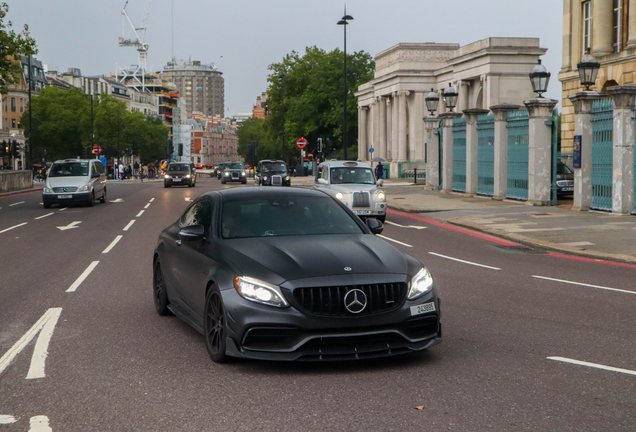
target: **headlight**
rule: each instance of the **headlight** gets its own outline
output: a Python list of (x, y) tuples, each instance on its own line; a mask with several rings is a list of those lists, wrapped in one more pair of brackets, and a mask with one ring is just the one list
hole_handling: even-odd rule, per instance
[(78, 188), (77, 191), (80, 192), (90, 191), (90, 186), (88, 185), (83, 185)]
[(385, 198), (385, 194), (383, 192), (379, 192), (377, 196), (379, 200), (384, 200)]
[(251, 301), (277, 307), (286, 307), (290, 305), (287, 302), (277, 286), (270, 284), (266, 282), (251, 278), (242, 276), (238, 276), (234, 278), (234, 285), (239, 294), (244, 298)]
[(241, 174), (242, 176), (246, 176), (246, 172), (244, 170)]
[(224, 176), (228, 176), (231, 174), (228, 172), (224, 172)]
[(285, 180), (286, 178), (286, 181), (290, 180), (290, 177), (288, 176), (286, 176)]
[(170, 179), (170, 175), (167, 175), (166, 173), (165, 178), (166, 179)]
[(186, 178), (191, 178), (191, 176), (192, 175), (188, 174), (187, 173)]
[(265, 175), (263, 178), (263, 181), (267, 181), (268, 179), (267, 175), (266, 177)]
[(409, 300), (413, 300), (420, 297), (428, 292), (432, 290), (433, 284), (433, 280), (432, 276), (428, 270), (424, 267), (412, 278), (409, 289), (407, 299)]
[(336, 196), (337, 199), (341, 200), (345, 197), (344, 196), (341, 192), (337, 192), (335, 196)]
[(44, 187), (43, 192), (46, 193), (52, 193), (52, 189), (48, 188), (49, 187)]

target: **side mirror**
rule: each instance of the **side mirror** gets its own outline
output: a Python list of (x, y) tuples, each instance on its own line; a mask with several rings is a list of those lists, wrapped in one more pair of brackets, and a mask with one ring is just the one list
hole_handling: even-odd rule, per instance
[(383, 230), (383, 224), (377, 219), (373, 218), (370, 218), (366, 219), (366, 224), (371, 231), (373, 235), (381, 234)]
[(327, 180), (322, 178), (318, 178), (317, 181), (318, 184), (327, 185), (329, 184)]
[(377, 179), (376, 185), (378, 186), (382, 186), (384, 184), (384, 180), (383, 179), (379, 179), (378, 181)]
[(194, 225), (183, 227), (179, 233), (179, 236), (184, 240), (198, 240), (202, 239), (205, 233), (205, 229), (203, 225), (197, 224), (199, 225)]

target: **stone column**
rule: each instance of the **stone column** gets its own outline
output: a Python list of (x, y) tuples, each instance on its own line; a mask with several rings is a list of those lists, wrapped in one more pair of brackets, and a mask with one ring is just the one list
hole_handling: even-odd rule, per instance
[(387, 156), (387, 115), (386, 104), (383, 96), (378, 98), (379, 110), (379, 149), (378, 154), (373, 156), (382, 158), (386, 160)]
[(385, 98), (386, 100), (386, 131), (387, 139), (386, 160), (389, 161), (391, 160), (392, 148), (392, 108), (391, 104), (392, 100), (391, 96), (389, 96)]
[(397, 98), (398, 96), (397, 92), (394, 92), (392, 96), (392, 105), (391, 124), (392, 122), (391, 131), (391, 160), (394, 162), (398, 160), (399, 148), (399, 126), (398, 122), (399, 112), (399, 106)]
[(373, 147), (375, 152), (378, 152), (379, 148), (379, 126), (378, 122), (379, 112), (379, 107), (376, 101), (374, 100), (371, 105), (372, 125), (372, 136), (371, 143), (370, 147)]
[(613, 127), (613, 166), (612, 213), (629, 214), (633, 211), (634, 187), (634, 105), (636, 98), (636, 84), (623, 85), (611, 87), (608, 91), (614, 102)]
[(424, 161), (424, 124), (418, 120), (424, 116), (424, 103), (425, 94), (422, 92), (415, 92), (412, 109), (410, 117), (410, 123), (413, 124), (413, 132), (410, 136), (412, 145), (414, 149), (414, 161)]
[(443, 137), (442, 150), (443, 154), (442, 181), (442, 190), (445, 192), (452, 192), (453, 166), (453, 119), (461, 117), (462, 115), (458, 113), (450, 112), (452, 113), (446, 113), (440, 114), (439, 118), (441, 119), (443, 128)]
[(478, 138), (477, 123), (479, 115), (487, 114), (490, 111), (482, 109), (467, 109), (463, 111), (466, 121), (466, 193), (474, 196), (477, 192), (478, 182)]
[(528, 204), (533, 205), (545, 206), (550, 205), (552, 180), (552, 153), (551, 149), (552, 143), (552, 127), (545, 124), (552, 116), (554, 108), (558, 102), (556, 100), (540, 98), (529, 100), (524, 102), (529, 114), (529, 144), (528, 167)]
[(568, 96), (574, 107), (575, 115), (575, 129), (574, 133), (581, 136), (581, 168), (574, 168), (574, 187), (573, 210), (588, 211), (590, 208), (592, 197), (592, 149), (593, 131), (591, 119), (592, 119), (592, 103), (604, 96), (598, 92), (584, 91)]
[(398, 162), (403, 162), (407, 160), (407, 101), (406, 99), (409, 94), (408, 90), (399, 93), (399, 118), (398, 125), (399, 123), (398, 142)]
[(367, 116), (368, 106), (360, 106), (359, 109), (359, 134), (358, 155), (358, 159), (363, 161), (367, 160), (369, 155), (368, 151), (367, 132)]
[(636, 48), (636, 0), (629, 0), (628, 15), (628, 31), (629, 39), (626, 48), (629, 49)]
[(469, 82), (465, 81), (460, 81), (458, 86), (459, 90), (459, 101), (458, 112), (462, 112), (469, 109)]
[(432, 189), (436, 189), (439, 185), (439, 136), (435, 135), (434, 133), (439, 126), (440, 119), (437, 117), (424, 117), (423, 119), (425, 123), (426, 133), (425, 144), (426, 142), (426, 187)]
[(612, 42), (613, 20), (613, 0), (592, 0), (592, 48), (591, 52), (595, 57), (605, 55), (611, 53), (613, 50)]
[(507, 117), (509, 112), (520, 108), (520, 106), (507, 104), (493, 106), (490, 108), (494, 115), (494, 190), (493, 199), (498, 200), (502, 200), (506, 198), (507, 192), (507, 156), (508, 142)]

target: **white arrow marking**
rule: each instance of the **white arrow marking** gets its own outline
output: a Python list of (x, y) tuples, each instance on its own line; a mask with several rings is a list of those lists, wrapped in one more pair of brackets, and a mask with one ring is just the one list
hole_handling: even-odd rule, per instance
[(15, 423), (17, 420), (14, 416), (8, 415), (0, 415), (0, 424), (8, 424)]
[(118, 198), (114, 200), (110, 200), (111, 203), (118, 203), (123, 202), (123, 199), (122, 198)]
[(394, 222), (386, 221), (385, 223), (396, 226), (406, 228), (410, 228), (420, 230), (426, 229), (428, 227), (416, 226), (410, 225), (406, 226), (395, 223)]
[(76, 228), (80, 228), (77, 225), (83, 222), (79, 221), (73, 221), (75, 222), (71, 222), (69, 225), (65, 226), (58, 226), (57, 228), (63, 231)]
[(30, 427), (29, 432), (53, 432), (49, 425), (49, 418), (46, 416), (40, 415), (42, 416), (34, 416), (30, 418)]
[(59, 319), (62, 309), (59, 308), (51, 310), (49, 318), (43, 327), (39, 335), (35, 345), (29, 370), (26, 379), (30, 379), (45, 378), (45, 362), (48, 355), (48, 347), (55, 328), (55, 326)]

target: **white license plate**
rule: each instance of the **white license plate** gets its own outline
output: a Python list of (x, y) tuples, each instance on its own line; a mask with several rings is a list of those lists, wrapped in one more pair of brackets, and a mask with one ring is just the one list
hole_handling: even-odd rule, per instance
[(436, 311), (435, 303), (433, 302), (429, 302), (431, 303), (427, 303), (415, 306), (410, 307), (411, 316), (413, 316), (432, 312)]
[(174, 182), (181, 182), (181, 179), (173, 179)]
[(358, 215), (369, 215), (373, 213), (369, 210), (354, 210), (354, 213)]
[(58, 195), (57, 198), (60, 199), (71, 199), (72, 197), (72, 195)]
[(562, 191), (566, 192), (573, 191), (573, 187), (564, 187), (566, 188), (562, 188)]

